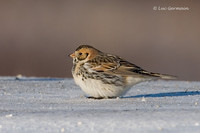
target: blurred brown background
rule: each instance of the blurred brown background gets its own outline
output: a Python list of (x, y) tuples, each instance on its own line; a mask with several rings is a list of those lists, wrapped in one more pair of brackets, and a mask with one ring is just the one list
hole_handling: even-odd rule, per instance
[[(200, 1), (196, 0), (167, 0), (163, 1), (157, 0), (131, 0), (112, 1), (108, 0), (56, 0), (28, 0), (12, 0), (0, 0), (0, 76), (13, 76), (19, 74), (27, 76), (71, 77), (72, 60), (67, 55), (73, 52), (79, 44), (89, 44), (105, 52), (118, 55), (136, 64), (149, 71), (164, 73), (178, 76), (181, 80), (200, 80), (200, 74), (199, 70), (200, 66)], [(152, 9), (159, 6), (166, 7), (170, 6), (175, 7), (188, 7), (190, 11), (156, 11)]]

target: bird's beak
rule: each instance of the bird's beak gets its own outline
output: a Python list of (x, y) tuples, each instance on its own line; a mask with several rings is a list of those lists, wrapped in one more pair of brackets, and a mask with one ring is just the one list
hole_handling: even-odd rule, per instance
[(73, 53), (69, 55), (70, 57), (74, 58), (75, 57), (75, 53)]

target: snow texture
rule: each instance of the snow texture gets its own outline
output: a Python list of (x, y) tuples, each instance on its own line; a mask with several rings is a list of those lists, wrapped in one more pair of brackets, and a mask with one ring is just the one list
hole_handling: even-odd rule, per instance
[(87, 133), (91, 132), (108, 133), (134, 133), (132, 132), (143, 133), (147, 132), (152, 133), (161, 132), (166, 133), (170, 132), (183, 133), (200, 133), (200, 82), (176, 81), (153, 81), (140, 83), (132, 87), (124, 97), (115, 99), (105, 99), (97, 100), (85, 98), (83, 93), (78, 86), (77, 87), (72, 79), (48, 78), (30, 78), (22, 77), (18, 78), (12, 77), (0, 77), (0, 132), (3, 133), (53, 133), (65, 133), (76, 132)]

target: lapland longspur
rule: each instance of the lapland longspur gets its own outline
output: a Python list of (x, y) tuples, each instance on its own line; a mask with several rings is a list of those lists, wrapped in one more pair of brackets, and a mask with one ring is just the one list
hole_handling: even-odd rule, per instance
[(97, 49), (91, 46), (87, 45), (80, 45), (73, 54), (69, 54), (73, 59), (72, 75), (77, 85), (79, 85), (84, 92), (91, 97), (96, 98), (113, 98), (121, 96), (127, 92), (132, 86), (138, 83), (145, 81), (159, 79), (173, 79), (176, 77), (163, 74), (149, 72), (121, 58), (121, 57), (110, 54), (104, 53)]

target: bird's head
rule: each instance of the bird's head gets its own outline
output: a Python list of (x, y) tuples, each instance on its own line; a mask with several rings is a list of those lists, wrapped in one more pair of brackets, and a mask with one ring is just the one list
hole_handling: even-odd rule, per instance
[(83, 63), (88, 61), (89, 60), (90, 60), (96, 57), (100, 52), (100, 51), (93, 47), (88, 45), (82, 45), (80, 46), (76, 49), (74, 53), (73, 53), (68, 56), (72, 57), (75, 62), (83, 62)]

